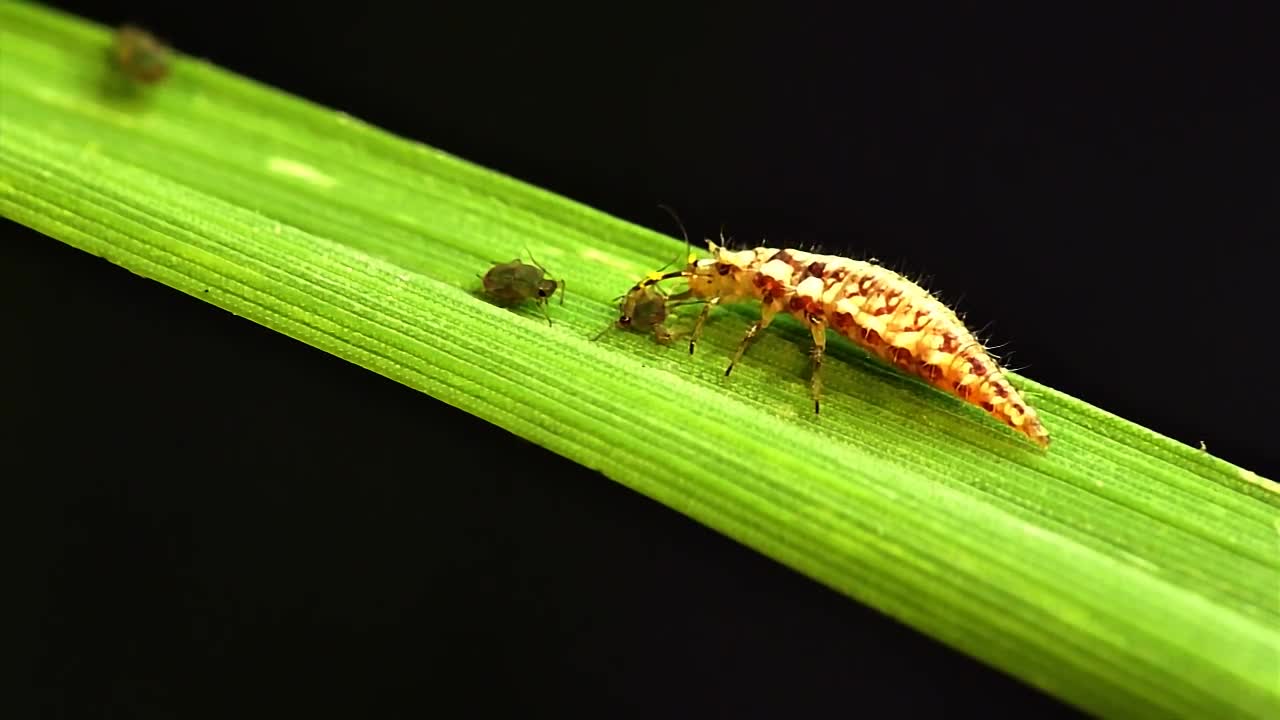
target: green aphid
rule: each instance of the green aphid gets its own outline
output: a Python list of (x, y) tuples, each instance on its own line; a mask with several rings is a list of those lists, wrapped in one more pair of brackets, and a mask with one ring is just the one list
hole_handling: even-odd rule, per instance
[(533, 299), (541, 308), (550, 326), (552, 321), (546, 308), (548, 299), (560, 290), (560, 305), (564, 303), (564, 281), (551, 279), (544, 268), (531, 256), (534, 265), (525, 264), (518, 258), (506, 263), (494, 262), (494, 266), (482, 278), (484, 293), (502, 307), (510, 307)]

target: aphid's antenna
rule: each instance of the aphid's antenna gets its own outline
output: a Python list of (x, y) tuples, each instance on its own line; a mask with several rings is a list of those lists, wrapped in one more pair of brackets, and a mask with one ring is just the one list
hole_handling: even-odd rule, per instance
[[(675, 221), (681, 232), (686, 244), (685, 254), (686, 258), (692, 259), (691, 245), (688, 234), (682, 222), (674, 209), (664, 204), (657, 205), (670, 214)], [(671, 263), (669, 262), (656, 272), (660, 272), (666, 269)], [(671, 262), (679, 261), (678, 257)]]
[(524, 249), (529, 256), (534, 265), (541, 269), (544, 273), (548, 273), (545, 267), (542, 266), (536, 259), (526, 245)]

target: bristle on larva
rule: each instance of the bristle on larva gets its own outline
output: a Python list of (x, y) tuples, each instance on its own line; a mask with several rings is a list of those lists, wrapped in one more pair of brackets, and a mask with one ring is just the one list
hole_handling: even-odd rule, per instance
[(761, 319), (751, 329), (733, 357), (735, 363), (759, 330), (767, 327), (778, 312), (788, 312), (811, 329), (814, 341), (814, 402), (817, 410), (821, 389), (817, 376), (825, 347), (825, 330), (830, 327), (901, 371), (922, 378), (930, 384), (975, 405), (1044, 448), (1049, 445), (1049, 435), (1038, 416), (1006, 378), (1000, 366), (951, 309), (915, 283), (890, 270), (868, 262), (795, 250), (766, 248), (732, 251), (708, 242), (713, 257), (700, 259), (692, 257), (683, 271), (651, 276), (643, 283), (678, 277), (688, 280), (689, 290), (681, 296), (708, 300), (691, 340), (691, 353), (708, 310), (716, 304), (755, 299), (762, 303)]

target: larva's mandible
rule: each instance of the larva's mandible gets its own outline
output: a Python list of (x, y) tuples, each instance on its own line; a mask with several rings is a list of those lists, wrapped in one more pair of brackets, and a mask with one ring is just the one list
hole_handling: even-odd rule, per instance
[(821, 387), (820, 371), (826, 346), (826, 332), (829, 327), (893, 366), (977, 406), (1044, 448), (1049, 445), (1049, 434), (1034, 411), (1007, 379), (999, 365), (952, 310), (920, 286), (890, 270), (868, 262), (795, 250), (760, 247), (735, 252), (707, 241), (712, 257), (699, 259), (691, 255), (684, 269), (663, 274), (653, 273), (636, 286), (644, 289), (664, 280), (682, 278), (689, 282), (686, 292), (670, 296), (670, 300), (700, 300), (706, 302), (693, 329), (689, 352), (693, 352), (710, 309), (719, 304), (747, 300), (761, 301), (761, 318), (750, 327), (729, 362), (727, 376), (759, 331), (768, 327), (779, 312), (787, 312), (809, 327), (813, 340), (811, 385), (816, 413), (820, 407)]

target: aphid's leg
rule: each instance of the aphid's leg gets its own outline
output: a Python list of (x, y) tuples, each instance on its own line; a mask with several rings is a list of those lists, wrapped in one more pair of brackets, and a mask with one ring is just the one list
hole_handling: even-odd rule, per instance
[(674, 334), (662, 324), (654, 325), (654, 338), (657, 343), (661, 345), (669, 345), (674, 338)]
[(759, 331), (768, 327), (774, 318), (776, 311), (772, 305), (766, 303), (762, 308), (761, 318), (752, 325), (744, 336), (731, 359), (729, 364), (725, 371), (725, 376), (729, 375), (734, 367), (740, 360), (749, 345), (757, 335)]
[(564, 302), (565, 292), (565, 287), (566, 285), (564, 280), (560, 280), (558, 283), (558, 288), (560, 292), (560, 303), (563, 307)]
[(822, 318), (810, 317), (810, 327), (814, 344), (811, 349), (811, 391), (814, 401), (815, 414), (819, 414), (822, 389), (822, 383), (820, 373), (825, 352), (826, 340), (826, 323)]
[(551, 327), (552, 323), (547, 306), (547, 302), (543, 299), (539, 299), (537, 303), (541, 308), (548, 323), (549, 327)]
[(712, 298), (707, 301), (699, 315), (692, 331), (692, 335), (690, 340), (689, 353), (694, 354), (695, 348), (703, 329), (706, 320), (712, 308), (719, 303), (719, 298)]

